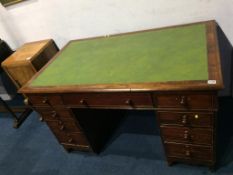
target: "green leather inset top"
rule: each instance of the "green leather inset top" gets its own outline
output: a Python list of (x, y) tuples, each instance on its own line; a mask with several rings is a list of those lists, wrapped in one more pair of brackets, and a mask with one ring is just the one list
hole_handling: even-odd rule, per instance
[(127, 83), (158, 82), (193, 80), (208, 80), (208, 74), (207, 48), (206, 37), (206, 26), (203, 24), (198, 24), (194, 25), (178, 27), (152, 31), (142, 32), (117, 36), (87, 40), (71, 42), (53, 62), (31, 83), (31, 86), (51, 86), (74, 85), (92, 84)]

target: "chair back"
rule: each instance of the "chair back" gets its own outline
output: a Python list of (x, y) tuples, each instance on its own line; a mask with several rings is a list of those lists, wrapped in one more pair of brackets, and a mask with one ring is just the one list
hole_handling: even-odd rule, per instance
[[(13, 51), (6, 42), (0, 39), (0, 63), (1, 63), (8, 57), (13, 53)], [(1, 74), (3, 70), (1, 66), (0, 67), (0, 72)]]
[[(3, 100), (10, 100), (16, 93), (16, 89), (14, 85), (8, 76), (4, 71), (2, 67), (0, 65), (0, 95)], [(0, 39), (0, 64), (13, 53), (13, 51), (6, 42)]]

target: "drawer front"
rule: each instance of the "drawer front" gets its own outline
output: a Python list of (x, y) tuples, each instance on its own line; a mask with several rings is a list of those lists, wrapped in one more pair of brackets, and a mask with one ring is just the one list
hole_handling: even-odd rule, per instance
[(210, 129), (191, 128), (185, 127), (175, 127), (161, 126), (161, 133), (164, 140), (164, 141), (173, 142), (179, 142), (188, 143), (201, 144), (212, 145), (213, 143), (213, 131)]
[(74, 120), (59, 121), (59, 120), (57, 121), (47, 121), (48, 126), (52, 129), (50, 130), (52, 130), (56, 132), (82, 132), (81, 128), (77, 124)]
[(37, 110), (43, 117), (46, 121), (53, 120), (70, 120), (74, 119), (72, 115), (69, 111), (70, 110), (65, 109), (61, 109), (47, 108), (41, 109), (43, 108), (35, 108), (35, 110)]
[(83, 133), (72, 133), (56, 130), (52, 130), (52, 131), (58, 140), (61, 144), (67, 144), (84, 145), (89, 145), (89, 144), (86, 137)]
[(28, 97), (30, 102), (35, 106), (44, 106), (49, 107), (53, 105), (63, 105), (62, 99), (59, 95), (55, 95), (49, 94), (50, 95), (45, 94), (41, 94), (39, 95), (29, 95)]
[(184, 159), (205, 161), (209, 161), (212, 162), (214, 158), (213, 151), (211, 147), (205, 146), (188, 145), (182, 144), (169, 143), (165, 143), (165, 147), (166, 151), (168, 157), (175, 157)]
[(175, 112), (159, 111), (158, 114), (158, 118), (161, 125), (180, 125), (185, 126), (202, 127), (213, 127), (214, 115), (214, 113), (192, 112)]
[(214, 96), (209, 94), (187, 94), (183, 95), (169, 94), (164, 94), (160, 95), (155, 95), (154, 97), (157, 102), (157, 107), (160, 108), (179, 108), (204, 109), (211, 109), (215, 107), (214, 104)]
[(82, 94), (75, 94), (77, 95), (71, 94), (67, 94), (63, 95), (63, 99), (65, 104), (70, 105), (76, 105), (82, 107), (105, 107), (109, 107), (107, 106), (114, 107), (130, 107), (128, 108), (137, 107), (153, 107), (152, 99), (150, 94), (148, 93), (92, 93), (94, 94), (88, 93), (84, 93)]

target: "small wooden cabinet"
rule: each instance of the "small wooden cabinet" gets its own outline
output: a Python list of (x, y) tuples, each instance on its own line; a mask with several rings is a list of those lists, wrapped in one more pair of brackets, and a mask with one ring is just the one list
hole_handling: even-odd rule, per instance
[(5, 71), (12, 80), (16, 86), (18, 88), (19, 88), (24, 85), (27, 81), (31, 79), (31, 77), (51, 59), (59, 50), (55, 43), (52, 39), (47, 39), (49, 40), (45, 40), (27, 43), (18, 49), (9, 57), (2, 63), (2, 66)]

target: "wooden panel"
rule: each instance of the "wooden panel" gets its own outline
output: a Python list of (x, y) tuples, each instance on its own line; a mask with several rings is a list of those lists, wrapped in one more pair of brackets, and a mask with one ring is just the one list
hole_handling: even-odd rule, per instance
[(210, 129), (193, 128), (183, 127), (162, 126), (161, 126), (161, 131), (164, 141), (179, 142), (188, 143), (201, 144), (205, 144), (212, 145), (213, 143), (213, 131)]
[(7, 70), (8, 75), (10, 75), (13, 79), (14, 80), (16, 85), (18, 86), (16, 87), (20, 87), (26, 83), (36, 72), (32, 65), (30, 63), (26, 65), (22, 65), (18, 67), (9, 67)]
[(213, 151), (211, 148), (212, 147), (204, 146), (191, 145), (181, 144), (169, 143), (165, 143), (165, 147), (167, 154), (168, 157), (175, 157), (179, 158), (192, 160), (207, 161), (213, 161), (214, 158)]
[(79, 94), (67, 94), (63, 95), (63, 99), (65, 104), (70, 105), (75, 105), (83, 107), (87, 107), (104, 106), (120, 106), (132, 108), (133, 107), (153, 107), (153, 105), (151, 97), (149, 93), (81, 93)]
[(44, 51), (39, 54), (36, 59), (33, 59), (32, 62), (33, 65), (37, 71), (41, 69), (43, 66), (44, 65), (58, 52), (58, 49), (56, 45), (53, 41), (51, 41), (44, 50)]
[(158, 118), (160, 122), (161, 125), (180, 125), (184, 126), (201, 127), (213, 127), (214, 114), (213, 113), (195, 112), (175, 112), (159, 111), (158, 114)]
[(158, 108), (185, 108), (190, 109), (188, 108), (195, 109), (193, 108), (200, 109), (210, 109), (215, 107), (214, 104), (214, 97), (213, 95), (205, 94), (186, 94), (182, 95), (172, 94), (163, 94), (159, 95), (155, 95), (154, 97), (156, 101), (157, 99), (157, 104)]

